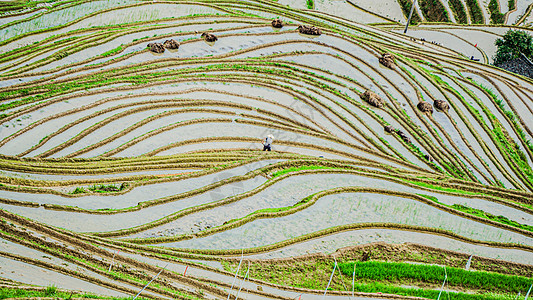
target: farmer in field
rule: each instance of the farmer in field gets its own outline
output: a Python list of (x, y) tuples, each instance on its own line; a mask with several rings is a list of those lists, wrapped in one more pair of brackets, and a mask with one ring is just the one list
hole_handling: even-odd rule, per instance
[(263, 151), (267, 151), (265, 150), (271, 151), (272, 141), (273, 143), (274, 137), (274, 136), (270, 134), (263, 140), (263, 142), (262, 143), (264, 147), (263, 146)]

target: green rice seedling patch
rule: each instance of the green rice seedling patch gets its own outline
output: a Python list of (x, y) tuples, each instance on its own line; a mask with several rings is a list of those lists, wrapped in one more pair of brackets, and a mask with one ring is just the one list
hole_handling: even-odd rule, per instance
[(304, 165), (306, 166), (292, 167), (288, 168), (278, 171), (277, 171), (272, 174), (272, 178), (273, 178), (289, 173), (296, 172), (306, 170), (312, 170), (331, 169), (343, 169), (341, 168), (335, 167), (331, 167), (316, 165)]
[[(436, 285), (441, 284), (445, 276), (445, 272), (443, 266), (391, 262), (371, 261), (361, 262), (340, 263), (339, 267), (342, 273), (348, 276), (353, 275), (354, 265), (355, 263), (355, 275), (357, 279), (363, 279), (371, 281), (398, 283), (406, 282), (431, 283)], [(528, 289), (530, 284), (530, 279), (526, 277), (505, 275), (501, 274), (482, 271), (470, 271), (458, 268), (447, 267), (448, 283), (450, 286), (494, 292), (517, 293)]]
[(477, 0), (465, 0), (466, 3), (471, 17), (471, 20), (472, 24), (483, 24), (484, 22), (484, 18), (482, 10)]
[[(129, 183), (123, 183), (119, 186), (113, 185), (102, 185), (104, 184), (98, 185), (94, 185), (88, 188), (90, 191), (98, 193), (110, 193), (123, 191), (129, 187)], [(86, 191), (82, 188), (79, 188), (83, 190), (83, 191), (79, 193), (83, 193)], [(79, 189), (77, 187), (75, 191)]]
[[(440, 285), (444, 279), (444, 267), (408, 264), (404, 263), (396, 267), (394, 263), (372, 261), (370, 262), (357, 262), (355, 281), (353, 288), (355, 292), (392, 294), (437, 299), (439, 292)], [(263, 263), (251, 262), (250, 267), (250, 277), (285, 286), (290, 286), (307, 289), (324, 290), (333, 271), (334, 263), (329, 259), (318, 259), (308, 262), (304, 260), (293, 260), (289, 263)], [(483, 280), (490, 278), (496, 287), (511, 288), (522, 288), (525, 283), (528, 289), (528, 278), (516, 276), (507, 276), (502, 283), (498, 281), (499, 277), (491, 277), (492, 273), (484, 272), (478, 272), (484, 274), (468, 281), (471, 286), (483, 286)], [(500, 290), (493, 292), (483, 289), (475, 289), (476, 293), (472, 294), (463, 292), (449, 292), (450, 299), (473, 300), (508, 300), (511, 294), (505, 290)], [(338, 267), (342, 273), (342, 277), (336, 270), (333, 275), (333, 279), (330, 286), (330, 290), (341, 291), (351, 290), (352, 286), (353, 262), (340, 262)], [(424, 271), (431, 270), (424, 267), (435, 267), (434, 274), (416, 273), (410, 275), (412, 271), (411, 266), (420, 268)], [(460, 288), (463, 284), (458, 277), (452, 286)], [(236, 269), (236, 264), (224, 264), (226, 270)], [(452, 268), (446, 268), (451, 270), (453, 276), (462, 275), (459, 268), (456, 273)], [(240, 271), (241, 276), (245, 275), (246, 269)], [(465, 271), (464, 276), (474, 272)], [(409, 284), (412, 288), (400, 286)], [(519, 277), (519, 281), (514, 281), (515, 277)], [(416, 287), (417, 283), (424, 288)], [(361, 264), (361, 271), (357, 270)], [(451, 278), (450, 272), (447, 278)], [(421, 281), (427, 278), (428, 281)], [(436, 282), (427, 282), (432, 280)]]
[(491, 21), (492, 24), (503, 24), (505, 20), (505, 16), (504, 14), (500, 12), (498, 0), (490, 0), (488, 8), (489, 8)]
[(425, 19), (431, 22), (449, 22), (450, 20), (448, 16), (448, 12), (442, 3), (438, 0), (420, 0), (419, 2), (421, 10), (424, 15)]
[[(533, 231), (533, 226), (528, 225), (519, 223), (515, 221), (511, 220), (504, 216), (497, 216), (486, 212), (482, 210), (473, 208), (463, 205), (457, 204), (449, 205), (442, 203), (434, 196), (422, 194), (416, 194), (444, 206), (479, 217), (489, 220), (521, 229), (529, 231)], [(524, 207), (528, 207), (525, 204)]]
[[(409, 0), (398, 0), (399, 3), (401, 7), (403, 13), (406, 18), (407, 19), (410, 13), (413, 3), (413, 1)], [(410, 24), (415, 25), (421, 22), (422, 20), (416, 9), (414, 9)]]
[[(65, 291), (58, 290), (55, 286), (50, 286), (45, 289), (37, 289), (33, 290), (29, 289), (25, 289), (14, 287), (4, 287), (0, 288), (0, 299), (14, 299), (21, 298), (19, 299), (38, 298), (52, 297), (55, 299), (70, 299), (71, 297), (91, 299), (104, 299), (121, 300), (132, 299), (129, 297), (125, 297), (121, 298), (100, 296), (94, 294), (86, 293), (82, 293), (82, 294)], [(141, 299), (148, 300), (146, 298), (137, 298)]]
[(457, 23), (467, 24), (468, 20), (466, 12), (461, 0), (449, 0), (450, 8), (456, 19)]
[(479, 209), (477, 209), (462, 205), (458, 204), (454, 204), (450, 207), (467, 213), (500, 223), (512, 226), (518, 228), (533, 232), (533, 226), (528, 225), (519, 223), (513, 220), (511, 220), (506, 217), (501, 215), (497, 216)]

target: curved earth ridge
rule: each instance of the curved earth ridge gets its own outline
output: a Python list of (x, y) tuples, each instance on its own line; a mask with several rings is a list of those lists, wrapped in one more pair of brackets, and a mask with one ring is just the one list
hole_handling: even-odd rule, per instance
[[(397, 32), (394, 22), (375, 26), (353, 22), (317, 2), (314, 9), (302, 10), (271, 1), (130, 1), (60, 2), (12, 16), (0, 25), (0, 79), (0, 239), (9, 251), (0, 251), (2, 261), (28, 276), (51, 270), (60, 287), (117, 296), (134, 295), (165, 265), (160, 275), (141, 295), (147, 298), (216, 299), (238, 294), (233, 277), (242, 254), (245, 264), (274, 265), (278, 259), (313, 252), (330, 253), (340, 248), (380, 241), (392, 244), (413, 241), (424, 246), (404, 245), (410, 254), (400, 259), (384, 244), (371, 244), (332, 255), (342, 263), (369, 259), (361, 249), (373, 249), (377, 261), (409, 261), (458, 267), (471, 253), (476, 257), (475, 268), (509, 276), (515, 271), (523, 277), (531, 277), (533, 177), (532, 80), (464, 58), (464, 50), (412, 39)], [(248, 279), (240, 268), (242, 297), (291, 299), (320, 297), (325, 286), (294, 282), (290, 288), (260, 274)], [(377, 289), (363, 280), (354, 298), (368, 299), (433, 298), (441, 284), (410, 281), (429, 290), (425, 295), (399, 286), (404, 282), (389, 283)], [(508, 299), (515, 290), (471, 288), (451, 286), (454, 297), (468, 297), (469, 292), (479, 293), (479, 299)], [(173, 39), (180, 47), (155, 54), (147, 45)], [(443, 32), (454, 38), (461, 29), (434, 24), (416, 29)], [(350, 296), (341, 277), (334, 279), (331, 297)], [(274, 134), (273, 152), (262, 152), (261, 139)], [(297, 30), (301, 23), (319, 28), (319, 35), (309, 35)], [(20, 278), (4, 274), (0, 278), (12, 289)], [(312, 256), (294, 259), (308, 267), (318, 262)], [(501, 27), (474, 29), (497, 36)], [(200, 34), (206, 31), (219, 39), (207, 43)], [(280, 30), (270, 25), (276, 17), (285, 24)], [(37, 278), (19, 283), (43, 285)], [(416, 252), (435, 255), (417, 259)], [(49, 28), (28, 27), (39, 22)], [(67, 275), (73, 280), (60, 284)], [(488, 59), (484, 47), (478, 50)]]

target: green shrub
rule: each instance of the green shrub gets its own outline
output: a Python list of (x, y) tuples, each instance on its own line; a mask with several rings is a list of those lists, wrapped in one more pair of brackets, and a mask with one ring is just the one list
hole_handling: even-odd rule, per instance
[(519, 57), (522, 52), (526, 57), (531, 58), (533, 54), (533, 40), (531, 36), (524, 31), (516, 30), (510, 30), (500, 39), (496, 40), (495, 44), (498, 48), (497, 52), (494, 58), (494, 64), (499, 64)]
[(314, 9), (314, 0), (308, 0), (306, 2), (308, 10), (309, 9)]

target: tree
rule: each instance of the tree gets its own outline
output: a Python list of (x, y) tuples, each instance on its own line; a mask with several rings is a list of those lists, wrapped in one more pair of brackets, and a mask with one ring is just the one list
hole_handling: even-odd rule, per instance
[(497, 52), (494, 58), (494, 64), (498, 64), (520, 57), (521, 52), (527, 57), (532, 59), (533, 51), (533, 37), (524, 31), (516, 30), (510, 30), (500, 39), (496, 40), (495, 44), (498, 48)]

